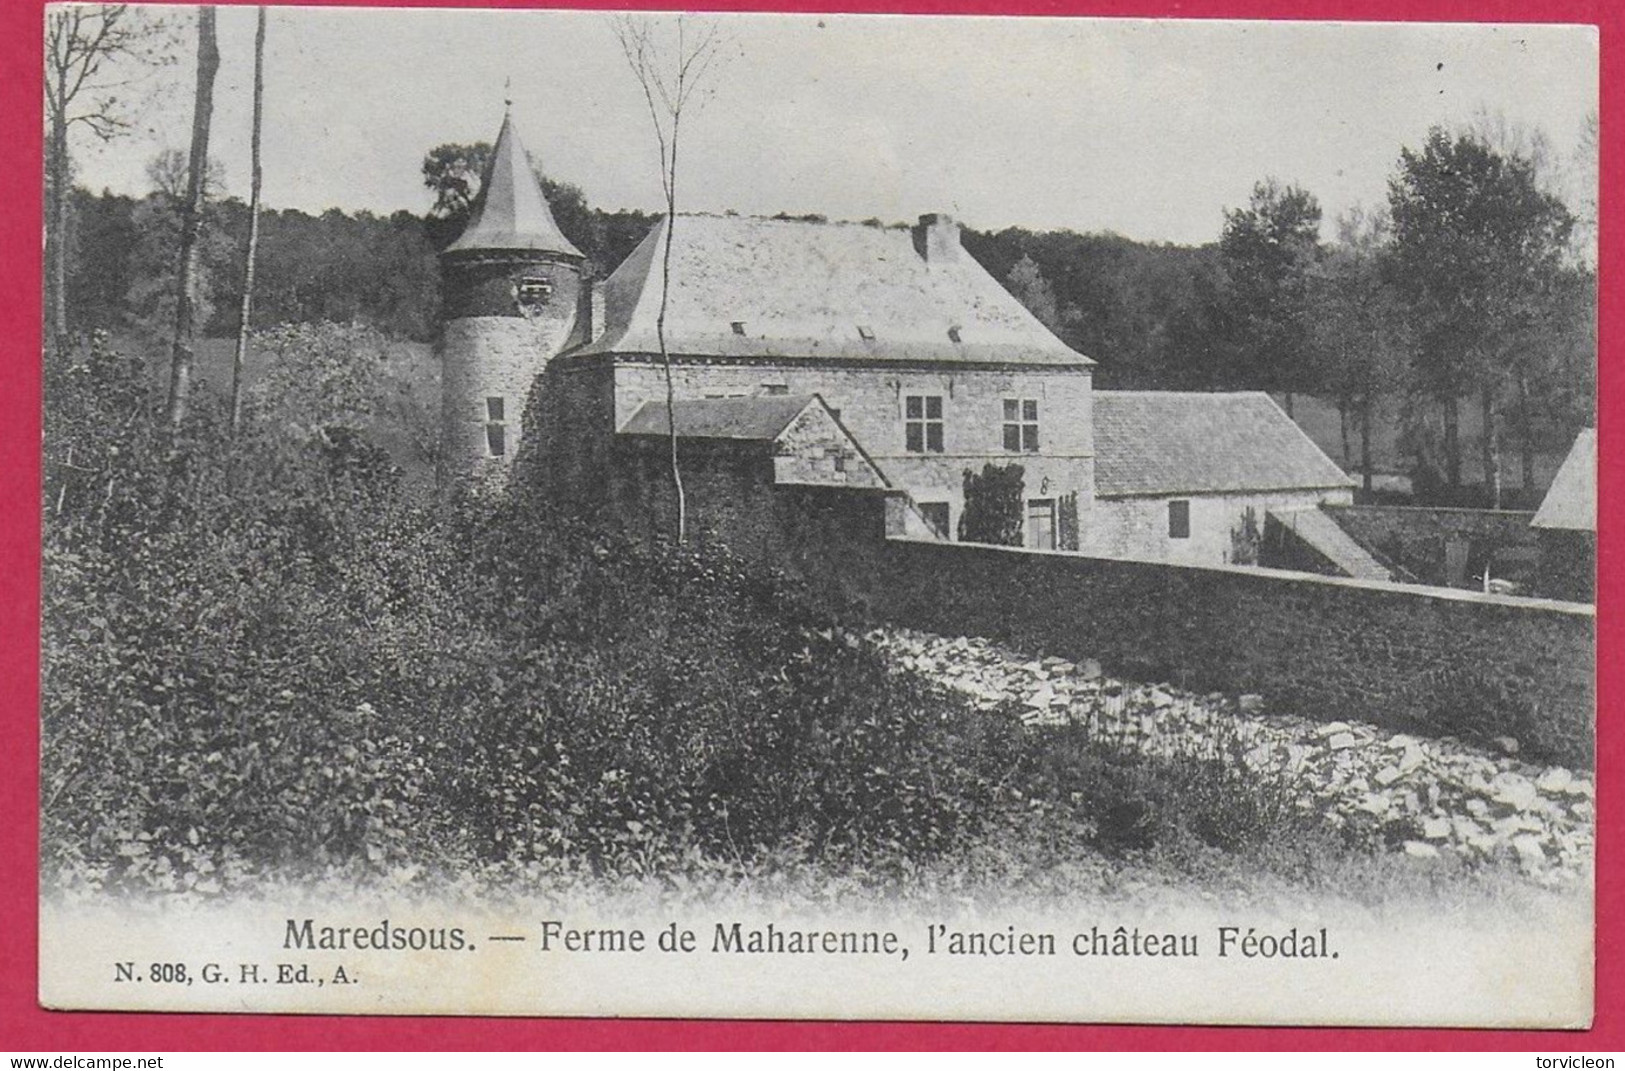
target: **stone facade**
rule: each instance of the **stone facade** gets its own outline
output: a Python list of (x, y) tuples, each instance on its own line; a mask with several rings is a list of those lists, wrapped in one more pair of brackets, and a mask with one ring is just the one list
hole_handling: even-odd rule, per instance
[[(1096, 499), (1094, 525), (1084, 525), (1080, 538), (1084, 552), (1109, 557), (1193, 565), (1256, 564), (1256, 545), (1250, 561), (1245, 551), (1247, 518), (1250, 510), (1257, 539), (1263, 535), (1267, 510), (1302, 509), (1325, 503), (1347, 504), (1352, 501), (1352, 489), (1219, 493)], [(1188, 503), (1185, 537), (1173, 534), (1170, 517), (1170, 502)]]
[[(1089, 371), (1033, 368), (1010, 371), (964, 368), (871, 367), (804, 362), (683, 364), (674, 367), (678, 399), (775, 393), (819, 394), (895, 487), (906, 492), (920, 505), (946, 504), (949, 534), (955, 531), (964, 506), (963, 475), (966, 468), (979, 472), (987, 464), (1023, 466), (1028, 499), (1058, 501), (1063, 495), (1076, 494), (1081, 525), (1087, 531), (1094, 494)], [(619, 428), (643, 402), (665, 399), (665, 369), (656, 362), (616, 361), (613, 370), (614, 424)], [(908, 449), (906, 400), (909, 395), (941, 398), (942, 451)], [(1032, 453), (1003, 450), (1004, 400), (1038, 402), (1039, 451)]]
[[(574, 270), (567, 267), (548, 273), (556, 282), (555, 300), (540, 308), (520, 308), (515, 282), (508, 283), (508, 311), (447, 318), (437, 347), (442, 369), (440, 477), (443, 487), (460, 480), (478, 488), (500, 488), (523, 441), (526, 400), (550, 359), (568, 343), (576, 329), (579, 281)], [(532, 278), (537, 272), (516, 264), (515, 277)]]
[(773, 476), (775, 484), (813, 485), (877, 490), (886, 488), (886, 481), (847, 433), (838, 424), (828, 408), (815, 402), (802, 412), (780, 435), (773, 445)]

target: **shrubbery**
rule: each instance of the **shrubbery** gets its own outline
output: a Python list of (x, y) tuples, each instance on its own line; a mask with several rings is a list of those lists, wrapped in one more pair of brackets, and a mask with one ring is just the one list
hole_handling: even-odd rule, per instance
[(249, 877), (418, 870), (451, 874), (518, 864), (608, 875), (671, 875), (691, 866), (770, 867), (790, 861), (844, 873), (897, 874), (927, 862), (994, 850), (1010, 863), (1090, 849), (1120, 852), (1186, 842), (1215, 850), (1250, 849), (1306, 824), (1217, 753), (1170, 765), (1131, 760), (1078, 730), (1025, 730), (1016, 719), (983, 715), (918, 676), (897, 671), (797, 582), (713, 551), (636, 545), (517, 503), (444, 509), (414, 499), (352, 426), (386, 351), (353, 329), (300, 329), (279, 340), (278, 393), (254, 395), (235, 443), (205, 396), (174, 443), (154, 425), (145, 370), (100, 345), (48, 363), (43, 650), (43, 865), (67, 884), (217, 891)]

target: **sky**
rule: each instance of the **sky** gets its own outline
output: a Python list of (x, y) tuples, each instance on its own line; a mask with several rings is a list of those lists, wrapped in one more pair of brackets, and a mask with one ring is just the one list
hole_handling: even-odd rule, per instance
[[(841, 15), (718, 15), (726, 51), (705, 82), (712, 95), (684, 118), (679, 210), (909, 221), (926, 212), (947, 212), (973, 227), (1112, 231), (1138, 240), (1199, 243), (1217, 239), (1225, 208), (1244, 205), (1255, 182), (1267, 177), (1298, 183), (1320, 199), (1329, 221), (1356, 204), (1381, 203), (1403, 146), (1419, 146), (1432, 125), (1458, 128), (1484, 113), (1548, 136), (1557, 165), (1569, 161), (1598, 93), (1597, 38), (1585, 27), (1289, 23)], [(515, 123), (546, 175), (579, 186), (597, 208), (661, 208), (659, 160), (645, 104), (604, 12), (271, 8), (266, 51), (264, 202), (278, 208), (425, 212), (432, 200), (421, 179), (421, 158), (436, 144), (494, 139), (509, 95)], [(135, 195), (146, 191), (146, 165), (162, 148), (186, 148), (192, 118), (192, 14), (175, 13), (183, 51), (178, 63), (140, 78), (137, 130), (104, 146), (80, 134), (73, 149), (81, 184)], [(223, 166), (228, 194), (247, 196), (254, 10), (222, 8), (212, 154)]]

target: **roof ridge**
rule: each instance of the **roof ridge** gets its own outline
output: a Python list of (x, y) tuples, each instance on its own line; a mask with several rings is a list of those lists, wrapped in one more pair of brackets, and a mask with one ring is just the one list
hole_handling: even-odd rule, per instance
[(1214, 398), (1271, 397), (1267, 391), (1254, 389), (1244, 390), (1218, 390), (1212, 391), (1181, 389), (1143, 389), (1121, 388), (1119, 389), (1101, 389), (1093, 392), (1096, 397), (1105, 396), (1143, 396)]

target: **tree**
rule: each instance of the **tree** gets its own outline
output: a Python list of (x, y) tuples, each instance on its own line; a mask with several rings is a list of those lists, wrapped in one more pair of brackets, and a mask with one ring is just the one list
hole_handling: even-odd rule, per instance
[[(134, 243), (129, 252), (122, 299), (126, 323), (171, 345), (176, 313), (178, 267), (177, 255), (183, 228), (184, 202), (155, 191), (130, 206), (128, 220), (134, 231)], [(232, 307), (236, 283), (232, 278), (239, 266), (240, 246), (231, 219), (236, 202), (205, 202), (196, 240), (195, 274), (191, 294), (193, 321), (203, 331), (223, 306)], [(84, 272), (96, 258), (78, 258), (74, 265), (75, 272)], [(75, 279), (70, 278), (70, 297), (78, 287)]]
[(686, 505), (678, 454), (678, 439), (674, 416), (675, 392), (673, 368), (665, 334), (670, 292), (670, 266), (673, 237), (677, 224), (677, 183), (683, 116), (704, 104), (708, 94), (706, 77), (721, 55), (723, 43), (715, 23), (692, 24), (681, 14), (675, 19), (675, 42), (663, 45), (657, 41), (649, 18), (620, 16), (614, 22), (615, 32), (628, 64), (643, 91), (659, 152), (666, 221), (662, 252), (660, 301), (656, 321), (656, 335), (666, 375), (670, 468), (677, 508), (677, 540), (680, 545), (686, 538)]
[(186, 202), (183, 207), (176, 288), (176, 316), (166, 420), (172, 430), (180, 427), (185, 417), (193, 365), (195, 333), (194, 300), (198, 274), (198, 239), (203, 220), (204, 200), (214, 83), (220, 60), (216, 37), (216, 20), (214, 7), (206, 6), (198, 8), (197, 74)]
[(1398, 296), (1382, 270), (1391, 231), (1387, 214), (1355, 207), (1338, 219), (1338, 239), (1310, 277), (1309, 302), (1310, 336), (1318, 383), (1331, 394), (1339, 408), (1345, 463), (1349, 455), (1349, 414), (1356, 414), (1360, 433), (1360, 466), (1365, 491), (1369, 494), (1373, 486), (1372, 431), (1376, 404), (1403, 379), (1410, 348)]
[(1225, 297), (1230, 309), (1229, 361), (1233, 380), (1255, 388), (1283, 392), (1290, 415), (1293, 393), (1314, 386), (1307, 359), (1309, 351), (1309, 278), (1321, 255), (1319, 232), (1322, 214), (1317, 198), (1299, 187), (1269, 179), (1255, 185), (1247, 208), (1227, 210), (1218, 252), (1227, 278)]
[(68, 212), (71, 182), (70, 133), (76, 126), (85, 128), (102, 141), (112, 140), (131, 126), (120, 93), (129, 83), (114, 72), (122, 59), (142, 63), (162, 62), (161, 23), (127, 4), (61, 5), (47, 13), (45, 50), (46, 180), (46, 281), (48, 334), (57, 347), (65, 346), (68, 330), (67, 306)]
[(262, 179), (261, 152), (261, 135), (263, 112), (263, 62), (267, 12), (264, 6), (257, 9), (251, 140), (251, 189), (249, 209), (249, 232), (244, 256), (243, 285), (236, 345), (234, 353), (230, 405), (230, 429), (235, 437), (241, 418), (243, 372), (251, 317), (259, 232), (259, 216)]
[[(178, 148), (170, 147), (159, 151), (147, 164), (145, 172), (153, 192), (160, 195), (178, 207), (184, 204), (188, 189), (190, 166), (188, 153)], [(204, 197), (206, 201), (215, 201), (225, 194), (224, 168), (218, 159), (210, 158), (207, 163), (203, 180)]]
[(1477, 395), (1483, 421), (1482, 462), (1492, 504), (1501, 500), (1500, 423), (1503, 394), (1520, 381), (1527, 385), (1536, 358), (1548, 348), (1556, 326), (1563, 262), (1575, 219), (1557, 197), (1541, 188), (1534, 159), (1514, 152), (1497, 152), (1474, 133), (1452, 134), (1435, 126), (1420, 151), (1402, 150), (1399, 170), (1389, 183), (1389, 203), (1395, 229), (1390, 274), (1402, 296), (1416, 342), (1419, 386), (1444, 409), (1447, 480), (1456, 489), (1462, 484), (1457, 403), (1463, 394)]
[(1061, 320), (1053, 287), (1044, 277), (1037, 264), (1029, 254), (1023, 253), (1022, 258), (1012, 266), (1007, 277), (1010, 291), (1038, 320), (1053, 331), (1059, 330)]

